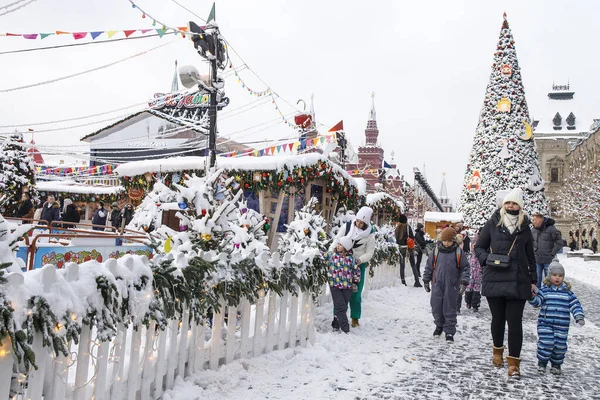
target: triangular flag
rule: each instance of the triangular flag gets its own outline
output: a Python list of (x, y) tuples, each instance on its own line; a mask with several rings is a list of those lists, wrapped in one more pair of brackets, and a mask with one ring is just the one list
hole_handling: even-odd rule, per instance
[(289, 151), (292, 151), (294, 148), (294, 144), (296, 143), (289, 143)]
[(272, 146), (270, 149), (272, 155), (275, 154), (275, 146)]
[(150, 31), (152, 31), (152, 29), (143, 29), (141, 30), (140, 30), (142, 34), (144, 34)]
[(53, 35), (53, 33), (40, 33), (40, 39), (43, 39), (51, 35)]
[(325, 137), (321, 136), (320, 139), (320, 143), (324, 143), (325, 141)]
[(121, 32), (117, 30), (113, 30), (111, 31), (107, 31), (107, 34), (109, 39), (113, 37), (116, 33)]
[(343, 120), (342, 120), (328, 131), (329, 132), (331, 132), (340, 131), (344, 129), (343, 126)]
[(267, 148), (260, 151), (263, 151), (265, 155), (269, 155), (269, 148)]
[(125, 33), (125, 37), (129, 37), (130, 36), (138, 30), (124, 30), (123, 32)]
[(75, 40), (77, 40), (85, 38), (87, 36), (87, 32), (75, 32), (72, 34)]
[(56, 31), (55, 34), (58, 35), (70, 34), (70, 32), (60, 31)]
[(31, 39), (29, 40), (37, 39), (38, 34), (36, 33), (34, 34), (23, 34), (22, 37), (26, 39)]
[(280, 153), (281, 151), (281, 145), (278, 145), (277, 148), (277, 152)]
[(213, 4), (207, 20), (207, 24), (208, 23), (212, 20), (215, 20), (215, 4), (213, 1)]
[(259, 151), (260, 156), (263, 156), (264, 154), (264, 149), (263, 149)]
[(19, 37), (23, 35), (20, 34), (6, 33), (6, 37), (7, 36)]
[(259, 156), (259, 151), (257, 150), (254, 151), (254, 156), (257, 157)]
[(319, 138), (315, 138), (313, 141), (313, 146), (317, 146), (317, 145), (319, 142)]
[(95, 32), (90, 32), (90, 34), (93, 40), (94, 40), (103, 33), (105, 32), (103, 31), (99, 31)]
[(156, 29), (156, 31), (160, 38), (162, 38), (165, 33), (166, 32), (162, 29)]

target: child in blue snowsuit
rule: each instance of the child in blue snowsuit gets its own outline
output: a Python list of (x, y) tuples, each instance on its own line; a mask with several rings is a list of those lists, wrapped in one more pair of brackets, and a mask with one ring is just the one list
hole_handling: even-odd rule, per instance
[(538, 361), (538, 370), (541, 374), (545, 372), (549, 360), (551, 364), (551, 373), (557, 375), (561, 373), (561, 368), (567, 349), (567, 341), (571, 313), (579, 327), (585, 324), (583, 309), (577, 297), (571, 290), (571, 285), (564, 281), (565, 272), (563, 267), (556, 259), (549, 265), (548, 274), (536, 295), (529, 303), (535, 307), (541, 307), (538, 319), (538, 349), (537, 353)]
[(456, 242), (456, 231), (452, 228), (445, 228), (441, 233), (435, 249), (429, 256), (423, 276), (425, 290), (432, 293), (430, 302), (436, 328), (433, 335), (438, 338), (444, 331), (446, 335), (446, 340), (452, 342), (456, 333), (457, 313), (456, 307), (458, 296), (463, 294), (469, 282), (470, 272), (470, 266), (467, 258)]

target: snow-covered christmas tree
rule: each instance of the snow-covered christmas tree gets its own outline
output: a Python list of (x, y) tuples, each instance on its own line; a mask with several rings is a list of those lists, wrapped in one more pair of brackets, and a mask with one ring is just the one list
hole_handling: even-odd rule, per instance
[(533, 138), (531, 123), (513, 37), (505, 13), (488, 85), (466, 170), (460, 202), (459, 211), (463, 213), (466, 225), (476, 228), (481, 227), (496, 209), (497, 193), (517, 187), (523, 189), (525, 210), (530, 214), (535, 210), (546, 211), (548, 206), (544, 193), (537, 152)]
[(327, 223), (320, 213), (316, 212), (315, 207), (318, 202), (316, 198), (312, 198), (300, 211), (296, 211), (294, 220), (287, 226), (287, 233), (279, 238), (278, 251), (283, 257), (283, 268), (280, 273), (282, 285), (295, 293), (299, 289), (306, 292), (318, 293), (327, 278), (327, 270), (323, 255), (327, 250), (330, 243), (325, 232)]
[(37, 199), (38, 195), (35, 186), (34, 163), (24, 147), (23, 136), (17, 133), (6, 138), (2, 143), (0, 147), (0, 211), (6, 216), (13, 216), (18, 208), (22, 195), (24, 191), (29, 192), (31, 199)]

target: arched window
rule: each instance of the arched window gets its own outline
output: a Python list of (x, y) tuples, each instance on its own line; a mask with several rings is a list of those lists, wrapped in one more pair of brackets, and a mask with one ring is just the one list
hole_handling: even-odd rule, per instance
[(561, 130), (562, 128), (561, 123), (562, 125), (562, 118), (560, 114), (560, 113), (557, 112), (553, 119), (553, 123), (554, 125), (553, 129), (556, 130)]

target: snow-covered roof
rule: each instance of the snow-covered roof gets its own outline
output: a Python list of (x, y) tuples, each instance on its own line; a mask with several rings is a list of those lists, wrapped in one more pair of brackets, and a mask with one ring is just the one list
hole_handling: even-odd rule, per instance
[(82, 194), (115, 195), (123, 191), (125, 189), (121, 186), (111, 186), (87, 185), (73, 181), (39, 181), (36, 183), (36, 187), (39, 191), (54, 192), (58, 192)]
[[(298, 167), (306, 167), (311, 166), (319, 162), (325, 162), (332, 167), (335, 172), (341, 175), (349, 181), (353, 186), (358, 187), (356, 180), (338, 165), (330, 162), (326, 156), (318, 153), (308, 153), (300, 155), (283, 155), (256, 157), (242, 156), (244, 157), (217, 157), (216, 166), (228, 170), (236, 170), (236, 169), (249, 171), (258, 170), (262, 171), (267, 170), (279, 170), (286, 166), (290, 169)], [(185, 170), (199, 170), (205, 168), (206, 157), (175, 157), (162, 159), (138, 161), (122, 164), (113, 171), (119, 176), (133, 176), (142, 175), (148, 172), (171, 172)]]
[(397, 199), (385, 192), (378, 192), (372, 193), (366, 195), (365, 205), (371, 206), (376, 204), (386, 198), (388, 198), (392, 201), (404, 212), (405, 206), (403, 201)]
[(442, 222), (442, 221), (458, 223), (459, 222), (463, 222), (463, 213), (454, 213), (436, 212), (426, 211), (424, 217), (424, 221), (429, 222)]
[[(549, 93), (549, 96), (543, 108), (532, 113), (532, 117), (535, 121), (539, 121), (534, 130), (534, 133), (539, 139), (542, 134), (561, 134), (566, 135), (580, 133), (587, 133), (593, 123), (593, 119), (589, 118), (582, 109), (574, 91), (560, 90), (554, 90)], [(575, 129), (567, 129), (567, 125), (566, 119), (572, 112), (575, 117)], [(558, 112), (562, 119), (561, 125), (562, 129), (555, 131), (553, 120)], [(557, 98), (556, 94), (563, 94), (566, 96)]]

